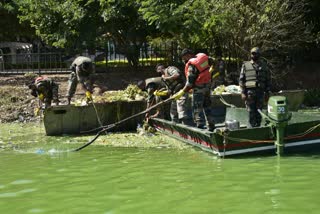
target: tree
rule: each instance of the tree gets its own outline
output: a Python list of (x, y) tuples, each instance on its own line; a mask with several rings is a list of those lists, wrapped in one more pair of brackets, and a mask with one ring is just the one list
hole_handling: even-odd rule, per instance
[(101, 1), (101, 15), (103, 18), (106, 32), (108, 32), (108, 37), (116, 44), (118, 49), (125, 54), (128, 60), (130, 65), (134, 66), (138, 65), (139, 51), (142, 46), (147, 40), (147, 36), (151, 34), (155, 33), (154, 28), (152, 24), (148, 25), (146, 21), (142, 17), (138, 11), (140, 5), (134, 0), (121, 0), (115, 1), (111, 0), (107, 1)]
[(115, 43), (127, 57), (131, 65), (135, 66), (138, 62), (138, 51), (141, 44), (146, 41), (146, 37), (150, 28), (142, 18), (138, 12), (139, 5), (133, 0), (120, 0), (116, 1), (112, 0), (58, 0), (17, 0), (21, 12), (20, 19), (29, 21), (36, 30), (37, 35), (41, 37), (47, 44), (58, 47), (74, 48), (87, 48), (93, 50), (99, 45), (104, 45), (108, 39)]
[(282, 69), (284, 58), (294, 51), (303, 49), (305, 45), (316, 41), (313, 32), (312, 34), (313, 25), (307, 22), (305, 17), (308, 12), (308, 0), (235, 0), (231, 1), (227, 0), (180, 0), (176, 5), (174, 0), (160, 0), (156, 1), (148, 0), (142, 0), (140, 11), (145, 19), (151, 24), (154, 23), (161, 28), (162, 33), (171, 35), (179, 42), (181, 46), (206, 48), (211, 46), (211, 54), (214, 54), (212, 50), (222, 49), (230, 58), (241, 59), (247, 59), (249, 55), (249, 50), (254, 46), (258, 46), (263, 50), (271, 54), (265, 56), (272, 65), (273, 69), (278, 69), (274, 74), (283, 74), (286, 72), (278, 72)]
[(14, 1), (11, 0), (7, 1), (0, 2), (0, 24), (1, 28), (0, 37), (0, 41), (25, 41), (30, 42), (34, 37), (35, 39), (35, 31), (34, 29), (30, 27), (30, 23), (26, 22), (22, 23), (21, 24), (17, 16), (18, 14), (18, 8), (17, 3), (16, 5)]

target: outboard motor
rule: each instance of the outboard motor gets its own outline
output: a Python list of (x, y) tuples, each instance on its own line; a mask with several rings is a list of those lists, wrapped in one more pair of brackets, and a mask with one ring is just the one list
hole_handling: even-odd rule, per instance
[(268, 101), (268, 113), (267, 115), (263, 114), (259, 109), (259, 112), (265, 120), (269, 122), (269, 126), (270, 125), (276, 129), (276, 139), (275, 143), (277, 147), (277, 154), (279, 155), (283, 154), (284, 140), (284, 132), (289, 120), (291, 119), (292, 114), (288, 111), (288, 107), (287, 98), (283, 96), (271, 96)]
[(284, 96), (271, 96), (268, 101), (268, 115), (270, 120), (275, 121), (278, 123), (287, 123), (289, 116), (291, 115), (288, 110), (287, 98)]

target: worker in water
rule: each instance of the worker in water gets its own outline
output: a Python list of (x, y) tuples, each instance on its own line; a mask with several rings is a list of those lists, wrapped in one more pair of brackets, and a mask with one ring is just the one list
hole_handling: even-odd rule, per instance
[[(162, 81), (164, 82), (166, 86), (166, 90), (156, 90), (153, 95), (160, 96), (170, 96), (176, 93), (182, 89), (184, 87), (185, 83), (185, 76), (178, 68), (174, 66), (170, 66), (166, 67), (162, 64), (158, 64), (156, 67), (156, 71), (161, 74)], [(171, 102), (170, 111), (170, 116), (172, 121), (188, 125), (192, 125), (191, 117), (188, 111), (188, 104), (189, 97), (188, 99), (188, 94), (185, 94), (178, 99)]]
[[(147, 108), (148, 108), (156, 104), (162, 100), (167, 98), (169, 96), (161, 96), (163, 97), (155, 96), (154, 93), (156, 91), (161, 91), (165, 90), (165, 85), (161, 77), (155, 77), (151, 78), (147, 78), (149, 79), (139, 81), (137, 85), (141, 90), (146, 91), (148, 95), (147, 100)], [(164, 117), (164, 112), (161, 106), (153, 111), (146, 113), (145, 117), (148, 119), (148, 118), (159, 117)]]
[(78, 56), (72, 63), (70, 67), (71, 71), (72, 71), (69, 77), (68, 84), (68, 89), (67, 94), (68, 104), (70, 104), (71, 100), (71, 99), (74, 95), (77, 87), (78, 82), (80, 83), (82, 87), (86, 92), (85, 92), (87, 100), (87, 103), (91, 101), (92, 101), (92, 92), (93, 88), (92, 79), (92, 75), (94, 72), (94, 65), (91, 59), (87, 57), (82, 56)]
[(255, 47), (250, 50), (251, 57), (251, 61), (245, 61), (242, 66), (239, 79), (239, 83), (241, 90), (241, 97), (245, 102), (247, 109), (249, 113), (249, 122), (248, 127), (259, 127), (261, 123), (262, 118), (257, 109), (262, 109), (264, 101), (268, 100), (271, 90), (271, 74), (269, 69), (265, 60), (261, 59), (261, 53), (259, 47)]
[(211, 113), (211, 101), (210, 94), (211, 78), (211, 74), (209, 71), (210, 67), (209, 62), (209, 58), (206, 54), (202, 53), (195, 54), (189, 49), (184, 49), (181, 53), (182, 60), (185, 64), (185, 69), (186, 83), (184, 87), (180, 91), (176, 93), (173, 97), (177, 100), (192, 89), (192, 102), (193, 114), (194, 120), (198, 128), (204, 128), (203, 120), (200, 113), (204, 113), (207, 127), (208, 131), (214, 131), (215, 127), (214, 119)]
[(51, 106), (52, 102), (52, 101), (57, 105), (59, 105), (58, 92), (59, 87), (57, 83), (56, 83), (50, 78), (43, 76), (41, 76), (36, 78), (33, 82), (28, 85), (29, 89), (31, 89), (31, 93), (34, 97), (38, 97), (40, 102), (40, 107), (44, 104), (46, 108)]

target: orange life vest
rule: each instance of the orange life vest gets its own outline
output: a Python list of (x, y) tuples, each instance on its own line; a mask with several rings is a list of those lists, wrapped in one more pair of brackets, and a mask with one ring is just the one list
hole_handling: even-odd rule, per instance
[(195, 66), (199, 72), (199, 74), (195, 82), (195, 85), (205, 84), (210, 82), (211, 80), (211, 75), (209, 71), (210, 65), (209, 67), (208, 57), (206, 54), (202, 53), (198, 53), (195, 58), (190, 58), (185, 67), (185, 73), (186, 77), (188, 76), (188, 72), (189, 66), (190, 64)]

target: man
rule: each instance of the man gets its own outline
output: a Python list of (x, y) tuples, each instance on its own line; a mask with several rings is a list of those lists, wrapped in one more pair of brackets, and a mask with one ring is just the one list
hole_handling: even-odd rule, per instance
[[(225, 83), (225, 61), (223, 60), (221, 55), (218, 55), (216, 61), (211, 64), (215, 64), (209, 69), (213, 69), (213, 71), (211, 71), (212, 77), (212, 89), (213, 89), (220, 85), (224, 85)], [(210, 60), (209, 63), (210, 65)]]
[(245, 102), (247, 109), (249, 113), (249, 127), (259, 127), (261, 123), (261, 116), (257, 110), (262, 108), (264, 100), (268, 100), (270, 94), (271, 86), (271, 75), (266, 62), (261, 59), (261, 55), (260, 50), (257, 46), (251, 49), (251, 61), (245, 61), (242, 66), (239, 79), (239, 83), (241, 90), (241, 97)]
[[(147, 91), (148, 96), (147, 99), (147, 108), (148, 108), (161, 101), (160, 100), (165, 97), (159, 97), (154, 95), (154, 92), (158, 90), (159, 91), (163, 90), (165, 87), (165, 85), (161, 78), (162, 77), (156, 77), (152, 78), (149, 78), (145, 80), (139, 81), (138, 84), (137, 84), (140, 89), (144, 91)], [(159, 114), (162, 112), (159, 108), (154, 111), (151, 112), (151, 117), (149, 112), (144, 116), (147, 118), (149, 118), (161, 116), (163, 116)]]
[[(176, 93), (184, 87), (185, 83), (185, 77), (183, 73), (176, 67), (172, 66), (167, 67), (167, 69), (164, 65), (160, 64), (159, 63), (156, 67), (156, 71), (161, 74), (162, 81), (164, 82), (166, 86), (166, 90), (160, 91), (156, 91), (155, 90), (154, 95), (159, 96), (169, 96)], [(188, 100), (188, 94), (185, 94), (182, 96), (177, 100), (174, 100), (171, 102), (170, 113), (171, 120), (175, 122), (181, 122), (182, 124), (191, 125), (191, 120), (188, 114), (188, 108), (187, 110)]]
[(213, 116), (211, 114), (211, 100), (210, 96), (211, 74), (209, 71), (210, 67), (208, 60), (208, 56), (203, 53), (199, 53), (195, 55), (190, 49), (184, 49), (181, 53), (182, 60), (185, 62), (185, 75), (187, 80), (185, 86), (179, 92), (174, 95), (174, 98), (177, 100), (191, 89), (192, 89), (192, 103), (194, 120), (198, 128), (204, 128), (203, 122), (201, 118), (201, 113), (203, 112), (205, 116), (207, 127), (209, 131), (214, 131), (215, 127)]
[(86, 92), (86, 94), (87, 102), (92, 101), (92, 91), (93, 89), (92, 84), (91, 77), (94, 72), (94, 66), (92, 61), (90, 58), (82, 56), (78, 56), (72, 63), (70, 67), (72, 71), (69, 77), (68, 91), (67, 94), (68, 104), (70, 104), (71, 100), (71, 99), (74, 95), (77, 87), (79, 81), (82, 87)]
[(47, 77), (42, 76), (36, 78), (35, 81), (28, 86), (31, 91), (31, 95), (32, 95), (39, 98), (40, 102), (45, 104), (45, 108), (47, 108), (51, 106), (52, 101), (57, 105), (59, 105), (58, 93), (58, 89), (59, 87), (52, 79)]

